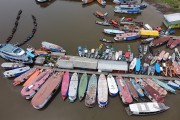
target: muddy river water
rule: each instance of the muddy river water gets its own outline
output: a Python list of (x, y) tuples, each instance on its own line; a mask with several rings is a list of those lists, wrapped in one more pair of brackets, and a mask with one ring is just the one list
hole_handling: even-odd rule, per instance
[[(40, 47), (42, 41), (48, 41), (57, 44), (61, 46), (67, 50), (67, 54), (73, 55), (77, 55), (77, 46), (81, 45), (89, 48), (94, 48), (98, 47), (102, 43), (98, 40), (101, 38), (113, 39), (113, 37), (102, 33), (103, 29), (108, 27), (99, 26), (95, 24), (95, 20), (99, 20), (93, 14), (94, 11), (98, 10), (102, 12), (108, 12), (110, 18), (119, 19), (125, 16), (134, 18), (137, 21), (142, 21), (152, 26), (160, 26), (164, 27), (162, 22), (163, 18), (162, 14), (153, 7), (149, 6), (141, 13), (143, 14), (128, 16), (130, 15), (115, 14), (113, 13), (114, 4), (109, 3), (105, 8), (102, 7), (96, 2), (84, 7), (81, 4), (81, 0), (55, 0), (47, 4), (43, 4), (41, 5), (36, 3), (35, 0), (0, 0), (0, 39), (1, 43), (5, 43), (6, 39), (10, 34), (14, 24), (17, 13), (20, 9), (23, 11), (17, 30), (11, 42), (9, 43), (15, 43), (20, 42), (26, 38), (31, 32), (33, 28), (33, 22), (31, 18), (32, 13), (37, 19), (38, 26), (37, 31), (34, 37), (27, 44), (22, 46), (24, 49), (28, 44), (35, 47)], [(158, 115), (140, 117), (134, 116), (128, 116), (124, 110), (124, 106), (119, 96), (113, 97), (109, 97), (109, 103), (107, 109), (100, 109), (97, 104), (94, 108), (90, 109), (84, 106), (84, 101), (80, 102), (78, 100), (71, 104), (68, 100), (64, 101), (62, 100), (59, 91), (56, 95), (43, 110), (35, 110), (32, 106), (30, 101), (26, 100), (21, 96), (20, 91), (22, 88), (21, 86), (15, 87), (12, 85), (12, 81), (5, 78), (0, 74), (1, 79), (0, 82), (0, 120), (20, 120), (24, 119), (29, 120), (110, 120), (114, 119), (121, 120), (179, 120), (180, 116), (179, 114), (180, 106), (179, 102), (180, 100), (180, 91), (177, 91), (177, 95), (168, 94), (165, 99), (165, 105), (172, 107), (167, 111)], [(127, 44), (131, 45), (132, 52), (134, 52), (136, 56), (138, 52), (137, 48), (137, 44), (141, 41), (136, 40), (131, 42), (120, 42), (112, 44), (117, 50), (127, 50)], [(157, 51), (159, 49), (166, 49), (171, 52), (173, 51), (168, 48), (164, 47), (160, 47), (153, 50)], [(1, 73), (5, 70), (0, 67)], [(4, 59), (0, 59), (0, 63), (2, 63)]]

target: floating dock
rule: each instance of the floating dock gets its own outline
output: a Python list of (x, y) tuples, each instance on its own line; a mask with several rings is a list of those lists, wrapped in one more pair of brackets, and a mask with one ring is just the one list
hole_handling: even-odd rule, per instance
[[(114, 76), (121, 75), (123, 77), (136, 78), (134, 77), (139, 78), (154, 78), (156, 79), (168, 81), (169, 80), (179, 80), (180, 82), (180, 79), (175, 77), (171, 77), (157, 76), (142, 75), (134, 74), (128, 74), (116, 73), (104, 72), (100, 72), (93, 70), (86, 70), (72, 69), (66, 69), (52, 68), (54, 71), (68, 71), (73, 73), (74, 72), (80, 73), (95, 74), (106, 74), (104, 75), (112, 74)], [(43, 69), (47, 69), (51, 67), (37, 66), (33, 66), (36, 68)]]

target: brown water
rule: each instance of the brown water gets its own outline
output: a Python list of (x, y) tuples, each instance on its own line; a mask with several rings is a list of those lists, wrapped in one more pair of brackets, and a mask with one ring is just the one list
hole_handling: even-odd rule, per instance
[[(35, 47), (40, 47), (41, 41), (48, 41), (62, 46), (66, 49), (68, 54), (74, 55), (78, 54), (76, 50), (78, 45), (83, 45), (89, 48), (93, 48), (98, 47), (100, 43), (98, 39), (103, 38), (112, 39), (112, 37), (104, 34), (102, 32), (105, 27), (100, 26), (95, 24), (94, 21), (99, 19), (92, 15), (93, 12), (97, 10), (109, 13), (109, 17), (114, 18), (120, 18), (125, 15), (114, 14), (113, 10), (113, 6), (109, 4), (104, 8), (100, 6), (97, 2), (95, 2), (85, 7), (82, 7), (80, 0), (57, 0), (52, 2), (48, 4), (40, 5), (36, 4), (35, 0), (1, 0), (0, 5), (0, 13), (1, 17), (0, 24), (0, 35), (1, 43), (5, 43), (6, 39), (11, 32), (18, 10), (22, 9), (23, 11), (16, 34), (10, 43), (14, 43), (22, 41), (28, 35), (29, 35), (33, 27), (32, 19), (31, 18), (31, 14), (35, 15), (37, 19), (38, 27), (37, 32), (32, 40), (27, 43)], [(115, 97), (116, 98), (109, 97), (109, 103), (107, 109), (99, 109), (97, 104), (95, 108), (90, 109), (85, 107), (84, 101), (80, 102), (78, 100), (72, 104), (67, 99), (64, 103), (62, 100), (59, 92), (50, 102), (45, 109), (39, 111), (34, 109), (29, 101), (24, 99), (20, 94), (21, 86), (17, 87), (13, 87), (12, 81), (4, 78), (2, 74), (0, 74), (1, 79), (0, 82), (0, 95), (1, 93), (0, 102), (0, 120), (20, 120), (24, 119), (29, 120), (90, 120), (110, 120), (114, 119), (125, 120), (178, 120), (180, 116), (179, 114), (180, 106), (179, 102), (180, 100), (180, 91), (177, 91), (178, 95), (168, 94), (165, 99), (165, 104), (171, 107), (170, 110), (158, 115), (148, 116), (142, 117), (132, 116), (128, 116), (124, 110), (124, 106), (119, 96)], [(162, 26), (162, 14), (158, 13), (152, 6), (148, 6), (143, 13), (137, 16), (136, 15), (130, 16), (137, 20), (142, 21), (151, 25), (152, 26)], [(117, 49), (126, 50), (127, 48), (127, 44), (130, 44), (133, 52), (137, 54), (137, 44), (140, 42), (139, 41), (125, 42), (121, 42), (113, 44)], [(162, 47), (155, 49), (155, 51), (159, 49), (166, 49), (166, 47)], [(1, 58), (0, 63), (4, 62)], [(0, 69), (2, 73), (4, 70)], [(26, 45), (22, 46), (26, 48)]]

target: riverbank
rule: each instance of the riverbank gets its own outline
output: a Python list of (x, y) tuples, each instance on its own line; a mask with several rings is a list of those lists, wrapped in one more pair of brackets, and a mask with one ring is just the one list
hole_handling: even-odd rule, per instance
[(180, 1), (178, 0), (146, 0), (144, 1), (151, 5), (155, 7), (157, 7), (155, 8), (164, 14), (169, 13), (180, 12)]

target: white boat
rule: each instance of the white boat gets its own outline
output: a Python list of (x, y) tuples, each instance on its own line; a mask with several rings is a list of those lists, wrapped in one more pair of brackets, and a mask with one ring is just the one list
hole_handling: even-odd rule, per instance
[(50, 50), (54, 52), (66, 52), (63, 48), (55, 44), (44, 41), (43, 43), (42, 41), (42, 47), (46, 49)]
[(165, 111), (169, 109), (169, 107), (164, 105), (164, 103), (151, 102), (147, 102), (145, 103), (139, 103), (129, 104), (129, 107), (125, 108), (129, 116), (130, 115), (146, 115), (157, 114)]
[(134, 54), (131, 52), (130, 53), (129, 61), (127, 62), (132, 62)]
[(136, 65), (137, 58), (134, 58), (130, 64), (129, 67), (129, 72), (132, 72), (134, 69)]
[(12, 61), (26, 63), (33, 63), (32, 58), (31, 58), (27, 55), (23, 49), (13, 44), (0, 44), (0, 56), (4, 58), (5, 59)]
[(77, 96), (78, 80), (78, 74), (77, 73), (73, 73), (72, 77), (71, 78), (69, 86), (68, 97), (70, 101), (70, 102), (74, 102)]
[(22, 63), (17, 63), (9, 62), (5, 62), (1, 64), (1, 68), (2, 67), (6, 69), (14, 69), (26, 66)]
[(123, 55), (122, 51), (119, 51), (119, 60), (121, 60), (123, 56), (122, 53)]
[(120, 51), (116, 51), (115, 55), (115, 59), (118, 60), (119, 59)]
[(107, 77), (107, 81), (110, 95), (112, 96), (116, 96), (118, 93), (118, 88), (116, 82), (114, 78), (110, 73)]
[(105, 21), (95, 21), (95, 23), (101, 25), (106, 26), (110, 26), (111, 24)]
[(5, 77), (16, 77), (28, 71), (29, 69), (30, 71), (30, 67), (28, 66), (24, 67), (23, 67), (11, 70), (6, 71), (3, 73)]
[(112, 35), (121, 34), (125, 33), (126, 32), (118, 30), (112, 29), (104, 29), (104, 33)]
[(148, 46), (146, 45), (144, 46), (144, 50), (143, 54), (146, 55), (148, 50)]
[(106, 107), (106, 106), (108, 102), (108, 87), (106, 78), (104, 74), (102, 74), (99, 76), (98, 85), (98, 103), (100, 108), (102, 108)]
[(167, 84), (172, 88), (175, 89), (180, 89), (180, 85), (179, 85), (174, 82), (170, 81), (169, 80)]
[(180, 86), (180, 81), (176, 80), (173, 81)]

